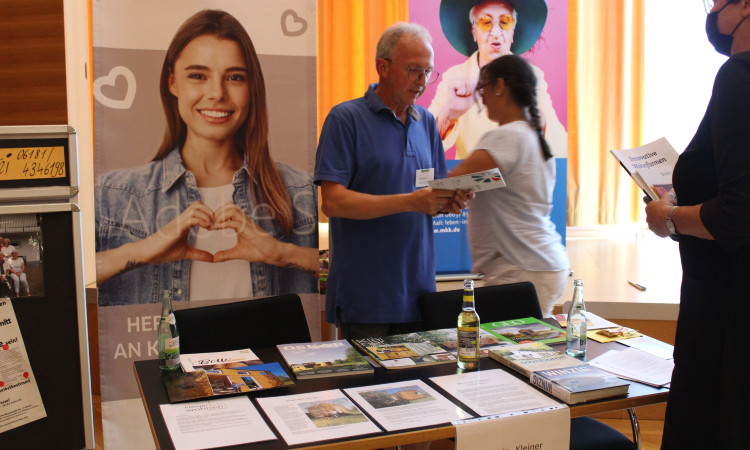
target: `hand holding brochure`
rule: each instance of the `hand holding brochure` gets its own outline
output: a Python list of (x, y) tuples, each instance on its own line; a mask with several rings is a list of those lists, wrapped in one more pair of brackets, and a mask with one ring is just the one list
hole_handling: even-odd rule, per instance
[(470, 190), (477, 192), (498, 188), (505, 187), (506, 185), (498, 168), (494, 168), (489, 170), (430, 181), (429, 184), (433, 189), (441, 189), (454, 191), (460, 189), (466, 191)]
[(641, 189), (653, 200), (657, 200), (672, 189), (672, 173), (679, 155), (664, 137), (655, 141), (636, 148), (610, 151), (631, 176)]

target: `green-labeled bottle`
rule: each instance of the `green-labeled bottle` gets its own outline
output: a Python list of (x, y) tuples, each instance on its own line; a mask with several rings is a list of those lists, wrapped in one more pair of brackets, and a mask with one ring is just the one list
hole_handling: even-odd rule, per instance
[(479, 329), (480, 321), (474, 305), (474, 289), (473, 280), (464, 280), (464, 289), (462, 310), (458, 317), (457, 338), (458, 362), (458, 366), (463, 369), (476, 369), (479, 365), (479, 344), (480, 340), (479, 335)]
[(179, 335), (172, 307), (171, 296), (168, 290), (163, 290), (161, 317), (158, 332), (158, 356), (160, 369), (166, 371), (172, 371), (180, 369), (180, 356)]

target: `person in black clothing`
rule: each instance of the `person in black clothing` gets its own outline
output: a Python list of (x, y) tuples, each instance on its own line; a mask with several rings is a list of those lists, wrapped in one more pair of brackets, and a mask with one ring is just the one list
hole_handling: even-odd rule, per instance
[(750, 149), (750, 19), (750, 0), (707, 0), (708, 14), (706, 29), (709, 40), (720, 53), (730, 56), (717, 73), (708, 107), (693, 139), (679, 158), (673, 173), (674, 190), (659, 200), (646, 204), (648, 227), (659, 236), (672, 236), (679, 240), (683, 274), (674, 356), (675, 362), (665, 419), (662, 449), (750, 449), (750, 390), (747, 386), (749, 352), (746, 343), (747, 320), (750, 315)]

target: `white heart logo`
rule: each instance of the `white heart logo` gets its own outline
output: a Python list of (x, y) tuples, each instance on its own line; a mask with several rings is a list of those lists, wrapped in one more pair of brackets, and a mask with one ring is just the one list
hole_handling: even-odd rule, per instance
[[(93, 83), (94, 93), (94, 98), (100, 102), (104, 106), (115, 109), (126, 109), (130, 108), (134, 100), (136, 91), (136, 78), (132, 71), (126, 67), (122, 66), (117, 66), (112, 68), (108, 75), (97, 78)], [(126, 84), (126, 93), (124, 98), (120, 100), (107, 97), (102, 91), (103, 86), (116, 86), (117, 80), (120, 76), (124, 77)]]
[(300, 18), (294, 10), (289, 9), (283, 12), (281, 18), (281, 25), (282, 31), (285, 36), (300, 36), (307, 30), (308, 24), (303, 18)]

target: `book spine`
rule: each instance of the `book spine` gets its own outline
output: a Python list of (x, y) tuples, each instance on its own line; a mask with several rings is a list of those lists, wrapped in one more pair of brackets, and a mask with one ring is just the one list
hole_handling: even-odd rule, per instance
[(530, 383), (548, 393), (570, 405), (571, 403), (571, 393), (567, 390), (560, 386), (558, 384), (539, 375), (535, 372), (532, 372), (530, 376)]

